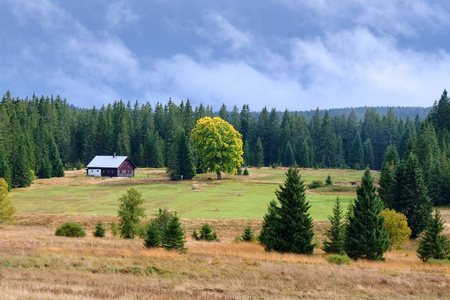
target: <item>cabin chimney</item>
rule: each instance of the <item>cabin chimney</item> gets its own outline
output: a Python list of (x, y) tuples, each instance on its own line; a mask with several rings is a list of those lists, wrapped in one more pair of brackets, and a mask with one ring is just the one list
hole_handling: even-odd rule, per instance
[(114, 159), (116, 155), (116, 154), (114, 151), (113, 156)]

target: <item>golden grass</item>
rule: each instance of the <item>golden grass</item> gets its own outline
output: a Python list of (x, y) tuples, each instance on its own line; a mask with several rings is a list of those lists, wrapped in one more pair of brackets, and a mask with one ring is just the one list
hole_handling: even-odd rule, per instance
[[(249, 223), (258, 231), (262, 220), (231, 220), (183, 219), (182, 224), (188, 236), (196, 228), (208, 221), (216, 230), (222, 242), (197, 242), (187, 237), (188, 254), (169, 252), (160, 249), (146, 250), (141, 239), (127, 240), (112, 237), (109, 233), (106, 238), (94, 238), (91, 233), (97, 220), (108, 223), (117, 219), (113, 217), (98, 216), (48, 215), (20, 214), (16, 225), (7, 225), (0, 229), (0, 299), (220, 299), (290, 299), (305, 298), (328, 299), (426, 299), (444, 298), (450, 294), (450, 265), (423, 264), (414, 253), (418, 242), (410, 242), (405, 250), (387, 252), (385, 262), (353, 261), (348, 265), (339, 266), (328, 263), (323, 252), (317, 248), (313, 255), (282, 254), (264, 251), (260, 245), (249, 243), (235, 243), (234, 238), (241, 233), (244, 227)], [(66, 238), (54, 236), (54, 231), (60, 223), (67, 220), (76, 221), (84, 224), (88, 236), (84, 238)], [(326, 226), (326, 222), (316, 222), (315, 227), (319, 241)], [(446, 209), (443, 214), (448, 222), (450, 215)]]

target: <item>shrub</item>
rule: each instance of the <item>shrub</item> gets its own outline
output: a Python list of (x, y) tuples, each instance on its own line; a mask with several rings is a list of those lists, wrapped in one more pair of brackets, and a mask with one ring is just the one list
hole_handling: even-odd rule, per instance
[(404, 214), (398, 213), (395, 210), (385, 209), (379, 213), (385, 220), (383, 228), (388, 234), (388, 239), (392, 247), (396, 249), (401, 249), (404, 244), (408, 241), (411, 235), (411, 230), (408, 226), (407, 219)]
[(110, 229), (113, 236), (116, 237), (119, 233), (119, 227), (117, 223), (116, 222), (112, 222), (110, 225)]
[(325, 182), (325, 185), (330, 186), (328, 185), (333, 185), (333, 182), (330, 175), (328, 175)]
[(82, 237), (86, 236), (86, 234), (81, 225), (77, 223), (68, 222), (63, 224), (55, 231), (55, 236), (75, 237)]
[(200, 236), (199, 238), (198, 234), (196, 230), (194, 230), (191, 236), (193, 239), (198, 241), (199, 239), (200, 241)]
[(308, 186), (309, 189), (314, 189), (319, 188), (324, 186), (324, 185), (322, 181), (315, 180), (317, 181), (312, 181)]
[(328, 262), (340, 265), (343, 264), (349, 264), (350, 260), (350, 259), (347, 255), (331, 254), (329, 255), (327, 255), (326, 258)]
[(93, 235), (96, 237), (105, 237), (105, 230), (103, 226), (102, 222), (98, 222), (96, 225), (94, 232), (93, 230)]
[(243, 172), (241, 168), (239, 168), (241, 167), (237, 168), (237, 175), (242, 175)]
[(203, 225), (200, 230), (200, 236), (198, 236), (197, 232), (194, 230), (192, 237), (197, 240), (215, 241), (217, 240), (217, 236), (215, 231), (213, 231), (213, 230), (208, 223), (207, 223)]
[(247, 241), (249, 242), (253, 240), (254, 236), (254, 234), (250, 225), (248, 225), (245, 229), (242, 235), (242, 237), (241, 235), (243, 241)]
[(243, 173), (244, 176), (248, 176), (249, 174), (249, 172), (246, 166)]

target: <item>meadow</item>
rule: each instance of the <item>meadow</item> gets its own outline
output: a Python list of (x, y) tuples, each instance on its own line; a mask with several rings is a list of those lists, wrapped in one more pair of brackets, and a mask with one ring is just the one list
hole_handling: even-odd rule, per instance
[[(329, 174), (336, 185), (307, 191), (307, 198), (311, 203), (311, 211), (314, 219), (315, 241), (319, 243), (313, 255), (280, 254), (266, 251), (256, 243), (245, 243), (235, 241), (249, 223), (257, 233), (261, 227), (261, 222), (269, 201), (275, 198), (274, 191), (284, 180), (285, 169), (250, 169), (250, 176), (227, 176), (218, 182), (213, 174), (202, 174), (193, 181), (175, 182), (168, 181), (163, 170), (153, 169), (140, 169), (135, 179), (107, 179), (86, 177), (84, 171), (69, 171), (64, 178), (38, 179), (31, 187), (12, 191), (11, 198), (18, 208), (17, 219), (13, 225), (5, 225), (0, 228), (0, 294), (2, 299), (296, 299), (445, 299), (450, 293), (450, 263), (423, 263), (416, 256), (417, 240), (410, 240), (403, 249), (386, 252), (386, 262), (352, 261), (347, 266), (328, 263), (320, 245), (327, 225), (326, 216), (330, 214), (334, 199), (338, 196), (346, 203), (355, 197), (355, 186), (350, 182), (359, 182), (363, 171), (341, 170), (301, 170), (306, 183), (316, 180), (324, 180)], [(92, 231), (99, 220), (107, 226), (117, 220), (118, 199), (129, 187), (136, 187), (143, 195), (149, 220), (159, 207), (167, 207), (179, 213), (186, 236), (187, 253), (170, 252), (160, 249), (145, 249), (142, 239), (126, 240), (113, 236), (109, 230), (105, 238), (93, 238)], [(67, 238), (54, 236), (55, 230), (62, 222), (75, 221), (83, 225), (88, 235), (84, 238)], [(189, 235), (207, 221), (216, 231), (221, 242), (202, 242), (191, 239)], [(450, 209), (442, 209), (443, 219), (450, 224)], [(450, 234), (448, 225), (444, 233)]]
[[(183, 218), (201, 218), (224, 219), (228, 218), (261, 219), (264, 215), (271, 200), (276, 198), (274, 192), (284, 180), (286, 169), (260, 168), (262, 169), (251, 169), (249, 176), (236, 176), (225, 175), (223, 180), (218, 181), (213, 174), (201, 174), (191, 181), (181, 181), (175, 182), (167, 180), (164, 169), (138, 169), (136, 178), (95, 178), (86, 176), (84, 171), (68, 171), (65, 178), (39, 179), (29, 188), (23, 189), (16, 189), (10, 196), (20, 212), (27, 213), (81, 214), (96, 215), (117, 215), (118, 200), (128, 188), (134, 187), (141, 193), (145, 201), (144, 206), (149, 213), (155, 212), (164, 207), (176, 211)], [(314, 220), (327, 220), (327, 216), (331, 213), (333, 203), (338, 195), (343, 204), (347, 205), (355, 196), (355, 188), (350, 182), (360, 182), (363, 171), (345, 170), (325, 170), (303, 169), (301, 173), (307, 184), (314, 180), (324, 181), (329, 174), (334, 182), (334, 186), (307, 190), (307, 198), (311, 205), (310, 212)], [(374, 172), (376, 178), (379, 174)]]

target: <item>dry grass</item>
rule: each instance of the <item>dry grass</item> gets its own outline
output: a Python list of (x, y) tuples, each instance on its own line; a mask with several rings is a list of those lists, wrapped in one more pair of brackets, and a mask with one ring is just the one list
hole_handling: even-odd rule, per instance
[[(260, 220), (229, 220), (183, 219), (182, 224), (188, 234), (208, 221), (217, 231), (221, 242), (197, 242), (187, 238), (188, 253), (167, 252), (161, 249), (149, 250), (143, 247), (141, 239), (124, 240), (107, 235), (104, 239), (93, 238), (91, 232), (98, 220), (108, 224), (117, 218), (104, 216), (49, 215), (20, 214), (16, 224), (5, 226), (0, 230), (0, 291), (1, 299), (219, 299), (291, 299), (304, 298), (327, 299), (426, 299), (446, 298), (450, 293), (450, 265), (423, 264), (414, 253), (416, 242), (411, 242), (405, 250), (386, 253), (386, 262), (351, 261), (350, 265), (339, 266), (328, 263), (320, 249), (311, 256), (265, 252), (260, 245), (249, 243), (235, 243), (234, 239), (249, 222), (257, 232), (260, 227)], [(53, 233), (58, 224), (68, 220), (83, 223), (89, 236), (81, 239), (57, 237)], [(315, 227), (319, 241), (326, 226), (326, 222), (316, 222)], [(444, 210), (443, 214), (448, 224), (450, 216), (449, 210)]]

